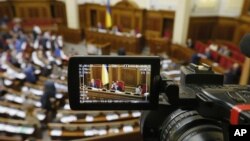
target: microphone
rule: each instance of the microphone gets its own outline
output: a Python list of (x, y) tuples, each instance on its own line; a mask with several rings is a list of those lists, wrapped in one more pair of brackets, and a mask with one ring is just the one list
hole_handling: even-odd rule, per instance
[(246, 34), (245, 34), (241, 40), (239, 45), (240, 47), (241, 52), (245, 55), (245, 56), (250, 57), (250, 33)]

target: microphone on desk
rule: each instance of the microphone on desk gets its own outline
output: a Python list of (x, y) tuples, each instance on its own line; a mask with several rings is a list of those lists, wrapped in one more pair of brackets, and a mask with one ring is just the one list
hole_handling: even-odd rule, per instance
[(250, 58), (250, 33), (246, 34), (245, 34), (241, 40), (239, 45), (240, 47), (241, 52), (246, 56)]

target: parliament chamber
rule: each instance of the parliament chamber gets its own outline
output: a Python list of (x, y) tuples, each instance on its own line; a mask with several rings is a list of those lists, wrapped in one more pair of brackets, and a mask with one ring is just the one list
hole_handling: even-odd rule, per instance
[[(109, 111), (74, 111), (70, 109), (69, 103), (67, 75), (69, 58), (75, 55), (104, 55), (115, 56), (119, 55), (134, 56), (161, 56), (161, 72), (163, 76), (178, 83), (180, 82), (180, 67), (192, 63), (200, 64), (204, 63), (210, 66), (216, 73), (223, 74), (225, 84), (249, 84), (250, 60), (241, 52), (239, 45), (241, 38), (250, 31), (250, 2), (246, 0), (227, 0), (216, 0), (212, 1), (196, 0), (187, 0), (183, 2), (179, 0), (147, 0), (143, 1), (127, 0), (0, 0), (0, 140), (11, 141), (28, 140), (26, 141), (41, 140), (110, 141), (143, 141), (140, 131), (140, 118), (143, 111), (135, 110)], [(101, 67), (92, 68), (87, 77), (79, 81), (88, 83), (82, 85), (81, 90), (88, 90), (88, 98), (95, 99), (134, 99), (144, 101), (148, 95), (150, 78), (147, 73), (143, 74), (138, 69), (122, 67), (118, 68), (109, 68), (108, 82), (104, 82)], [(140, 85), (140, 93), (135, 89)], [(115, 82), (116, 88), (111, 87)], [(90, 84), (93, 79), (94, 85)]]

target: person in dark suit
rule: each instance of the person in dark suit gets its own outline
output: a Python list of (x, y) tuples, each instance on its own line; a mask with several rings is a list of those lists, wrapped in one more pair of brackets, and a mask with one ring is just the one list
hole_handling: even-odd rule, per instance
[(227, 73), (225, 73), (225, 77), (223, 78), (225, 78), (224, 83), (227, 84), (239, 84), (239, 81), (241, 73), (241, 68), (238, 63), (234, 63), (232, 67), (231, 67)]
[(24, 67), (24, 72), (26, 76), (26, 81), (31, 83), (35, 83), (37, 80), (37, 79), (34, 72), (34, 67), (30, 64), (29, 63), (25, 69)]
[(122, 91), (122, 87), (118, 84), (118, 81), (114, 82), (113, 80), (111, 87), (111, 90), (115, 90)]
[(200, 56), (196, 53), (192, 55), (191, 59), (191, 63), (198, 65), (200, 64), (200, 60), (201, 60)]

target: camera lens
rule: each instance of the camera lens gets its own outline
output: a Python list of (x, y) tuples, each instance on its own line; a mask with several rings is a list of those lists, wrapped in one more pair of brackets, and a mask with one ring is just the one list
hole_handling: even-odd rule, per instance
[(188, 111), (180, 109), (178, 109), (169, 115), (164, 122), (162, 128), (160, 138), (161, 141), (223, 141), (223, 135), (221, 127), (220, 127), (218, 122), (205, 118), (200, 115), (195, 111)]

